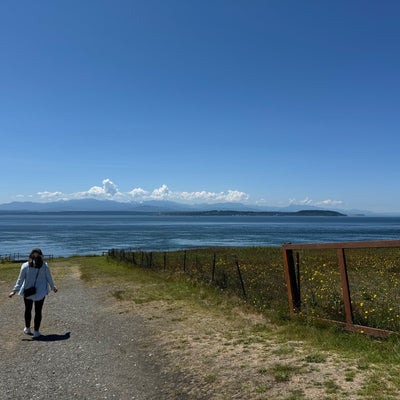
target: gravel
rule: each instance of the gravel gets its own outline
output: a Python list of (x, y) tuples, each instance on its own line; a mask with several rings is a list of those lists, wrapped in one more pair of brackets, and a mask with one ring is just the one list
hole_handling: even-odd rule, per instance
[[(166, 365), (162, 352), (154, 342), (154, 334), (141, 316), (123, 313), (107, 306), (111, 299), (105, 288), (86, 288), (78, 276), (72, 275), (64, 278), (56, 283), (60, 291), (56, 294), (52, 293), (45, 299), (41, 331), (43, 335), (38, 341), (23, 333), (23, 300), (17, 296), (10, 300), (5, 295), (0, 303), (1, 326), (0, 335), (0, 354), (2, 362), (0, 373), (0, 391), (2, 400), (14, 399), (121, 399), (145, 400), (150, 399), (188, 399), (184, 390), (177, 390), (177, 382), (181, 388), (191, 377), (183, 376)], [(7, 294), (10, 288), (2, 283), (3, 293)]]

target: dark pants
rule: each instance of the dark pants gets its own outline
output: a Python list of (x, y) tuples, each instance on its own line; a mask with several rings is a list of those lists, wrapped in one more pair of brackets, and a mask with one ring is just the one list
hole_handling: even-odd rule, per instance
[(34, 330), (39, 331), (40, 326), (42, 318), (42, 310), (45, 298), (42, 298), (44, 299), (38, 301), (34, 301), (29, 299), (24, 299), (25, 307), (25, 315), (24, 313), (25, 321), (25, 325), (26, 327), (30, 327), (32, 315), (33, 302), (35, 305), (34, 329)]

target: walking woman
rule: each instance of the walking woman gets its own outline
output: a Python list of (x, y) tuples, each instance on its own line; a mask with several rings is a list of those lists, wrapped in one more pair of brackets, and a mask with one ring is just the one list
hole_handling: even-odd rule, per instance
[(24, 298), (25, 308), (24, 319), (25, 317), (25, 323), (24, 334), (32, 335), (31, 329), (32, 309), (34, 303), (35, 307), (34, 328), (33, 337), (37, 338), (41, 336), (39, 331), (42, 318), (42, 310), (45, 298), (49, 292), (49, 288), (56, 293), (57, 289), (54, 284), (48, 264), (43, 259), (43, 254), (41, 249), (37, 248), (32, 250), (29, 256), (29, 261), (22, 264), (18, 278), (14, 287), (8, 296), (11, 298), (18, 292), (19, 295)]

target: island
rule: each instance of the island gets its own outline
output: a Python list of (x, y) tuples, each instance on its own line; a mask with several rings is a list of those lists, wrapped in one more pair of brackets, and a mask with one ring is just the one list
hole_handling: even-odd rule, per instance
[(293, 212), (283, 211), (246, 211), (224, 210), (210, 210), (208, 211), (181, 211), (161, 212), (158, 214), (164, 215), (187, 216), (320, 216), (339, 217), (343, 217), (348, 215), (335, 211), (327, 210), (301, 210)]

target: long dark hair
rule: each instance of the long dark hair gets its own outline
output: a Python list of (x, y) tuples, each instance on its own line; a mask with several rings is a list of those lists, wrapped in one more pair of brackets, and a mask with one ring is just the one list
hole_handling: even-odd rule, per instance
[(41, 268), (43, 264), (43, 254), (41, 250), (42, 249), (36, 248), (32, 250), (29, 256), (29, 265), (30, 267)]

